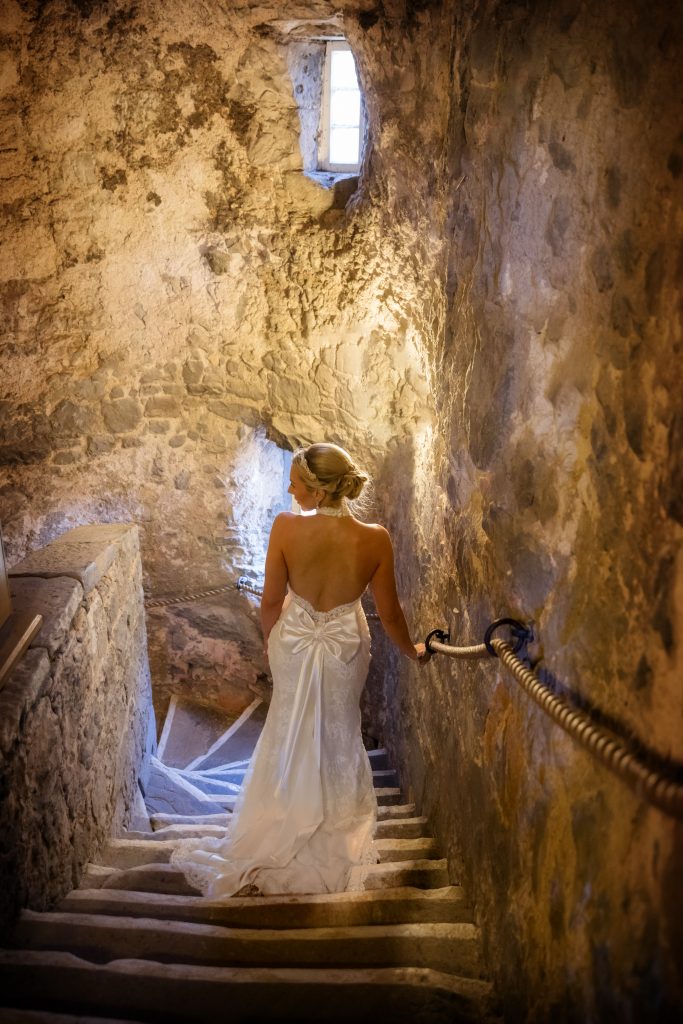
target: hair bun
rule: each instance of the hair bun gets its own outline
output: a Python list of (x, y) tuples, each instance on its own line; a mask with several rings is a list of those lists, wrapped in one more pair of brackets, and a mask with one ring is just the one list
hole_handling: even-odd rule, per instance
[(338, 489), (339, 495), (354, 501), (359, 496), (368, 478), (365, 474), (354, 469), (347, 472), (340, 478)]

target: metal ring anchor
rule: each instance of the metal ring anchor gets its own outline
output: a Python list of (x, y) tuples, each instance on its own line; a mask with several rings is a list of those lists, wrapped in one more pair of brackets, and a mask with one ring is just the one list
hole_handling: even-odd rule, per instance
[(500, 618), (491, 623), (487, 629), (483, 641), (489, 653), (494, 657), (498, 657), (496, 652), (491, 643), (491, 639), (493, 632), (501, 626), (505, 625), (509, 625), (511, 634), (515, 639), (515, 643), (512, 649), (514, 654), (518, 653), (526, 642), (530, 642), (533, 638), (533, 633), (531, 629), (515, 619), (511, 618)]
[(437, 628), (430, 631), (424, 642), (427, 651), (431, 653), (436, 653), (430, 646), (430, 641), (433, 637), (440, 643), (449, 644), (450, 640), (450, 633)]

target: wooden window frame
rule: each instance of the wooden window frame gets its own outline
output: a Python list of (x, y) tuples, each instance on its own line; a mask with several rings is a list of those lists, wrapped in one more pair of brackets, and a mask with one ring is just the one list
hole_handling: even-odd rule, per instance
[(345, 164), (331, 163), (329, 158), (330, 138), (330, 94), (331, 54), (335, 51), (352, 51), (346, 40), (327, 40), (325, 54), (321, 111), (321, 119), (318, 169), (327, 171), (352, 174), (357, 173), (360, 169), (362, 161), (362, 146), (363, 142), (365, 113), (362, 90), (360, 94), (359, 149), (359, 159), (357, 163), (351, 164)]

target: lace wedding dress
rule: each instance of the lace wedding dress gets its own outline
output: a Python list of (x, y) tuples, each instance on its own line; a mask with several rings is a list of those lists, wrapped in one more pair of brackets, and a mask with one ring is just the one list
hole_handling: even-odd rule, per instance
[(378, 860), (373, 841), (377, 818), (377, 804), (369, 760), (361, 738), (359, 702), (370, 662), (370, 635), (360, 600), (321, 613), (290, 589), (280, 616), (269, 636), (268, 653), (273, 680), (273, 694), (265, 725), (257, 743), (225, 837), (182, 840), (173, 852), (171, 862), (181, 868), (191, 883), (212, 900), (226, 898), (251, 885), (251, 894), (318, 893), (362, 889), (368, 865)]

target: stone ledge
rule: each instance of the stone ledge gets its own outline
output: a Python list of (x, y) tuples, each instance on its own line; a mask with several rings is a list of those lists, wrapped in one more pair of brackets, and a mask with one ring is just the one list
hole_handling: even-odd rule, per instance
[(71, 577), (81, 584), (84, 594), (88, 594), (106, 573), (116, 556), (119, 541), (129, 532), (137, 529), (136, 523), (108, 524), (80, 526), (64, 534), (40, 550), (32, 552), (8, 571), (9, 577)]

